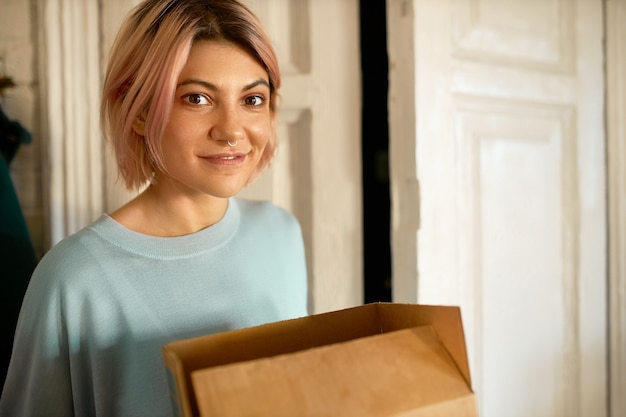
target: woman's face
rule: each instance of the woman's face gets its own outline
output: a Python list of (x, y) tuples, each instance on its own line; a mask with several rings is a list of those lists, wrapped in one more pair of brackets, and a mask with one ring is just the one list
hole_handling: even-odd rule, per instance
[(157, 185), (167, 184), (186, 194), (203, 194), (226, 198), (237, 194), (248, 182), (256, 168), (272, 133), (273, 118), (270, 109), (270, 90), (268, 76), (264, 68), (244, 50), (233, 44), (213, 41), (199, 41), (192, 46), (188, 59), (178, 79), (171, 116), (166, 126), (162, 142), (164, 173), (157, 173)]

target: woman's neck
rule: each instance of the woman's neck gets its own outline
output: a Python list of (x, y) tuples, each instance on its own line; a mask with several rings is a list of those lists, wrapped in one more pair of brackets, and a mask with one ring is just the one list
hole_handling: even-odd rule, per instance
[(109, 215), (124, 226), (134, 231), (149, 235), (163, 237), (172, 237), (185, 235), (197, 232), (218, 222), (222, 219), (228, 206), (228, 199), (200, 194), (193, 194), (178, 192), (173, 192), (165, 185), (150, 185), (147, 189), (129, 202)]

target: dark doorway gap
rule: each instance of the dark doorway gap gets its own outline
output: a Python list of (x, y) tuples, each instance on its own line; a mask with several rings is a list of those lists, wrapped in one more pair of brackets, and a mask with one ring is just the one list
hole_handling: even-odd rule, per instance
[(362, 79), (362, 146), (363, 212), (364, 303), (391, 301), (392, 293), (391, 271), (390, 198), (389, 165), (388, 90), (388, 69), (386, 7), (386, 0), (360, 0), (360, 40)]

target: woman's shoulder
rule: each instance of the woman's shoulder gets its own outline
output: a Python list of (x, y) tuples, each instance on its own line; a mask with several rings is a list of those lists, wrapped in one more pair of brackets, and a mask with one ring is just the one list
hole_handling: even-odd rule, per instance
[(90, 224), (60, 240), (52, 246), (48, 253), (63, 252), (69, 250), (77, 250), (86, 249), (85, 245), (89, 245), (91, 241), (98, 238), (98, 230), (104, 227), (106, 228), (108, 223), (106, 214), (102, 216)]
[(280, 223), (293, 224), (298, 222), (295, 216), (291, 212), (284, 208), (277, 205), (270, 201), (262, 200), (255, 200), (236, 198), (235, 201), (243, 219), (253, 220), (256, 221), (260, 219), (266, 221), (272, 221)]
[[(38, 263), (33, 276), (44, 275), (49, 278), (55, 277), (55, 279), (68, 279), (74, 275), (77, 270), (83, 273), (87, 270), (96, 266), (102, 262), (106, 257), (106, 252), (102, 246), (102, 240), (94, 229), (102, 221), (102, 217), (90, 225), (64, 238), (50, 248), (44, 255)], [(98, 262), (93, 261), (98, 258)]]

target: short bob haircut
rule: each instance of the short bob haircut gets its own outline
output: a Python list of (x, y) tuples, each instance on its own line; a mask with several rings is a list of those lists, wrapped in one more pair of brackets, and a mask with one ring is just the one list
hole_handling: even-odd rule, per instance
[[(112, 145), (120, 174), (128, 190), (137, 190), (151, 180), (155, 171), (164, 171), (161, 146), (162, 136), (172, 108), (177, 81), (194, 42), (202, 40), (213, 40), (233, 43), (249, 52), (267, 72), (270, 86), (270, 110), (272, 118), (276, 119), (278, 94), (281, 82), (278, 62), (269, 38), (255, 15), (237, 0), (147, 0), (134, 8), (120, 29), (111, 49), (104, 81), (100, 113), (103, 132)], [(251, 181), (272, 161), (277, 146), (276, 123), (272, 123), (270, 138)], [(138, 119), (143, 120), (145, 137), (135, 132), (132, 124)]]

